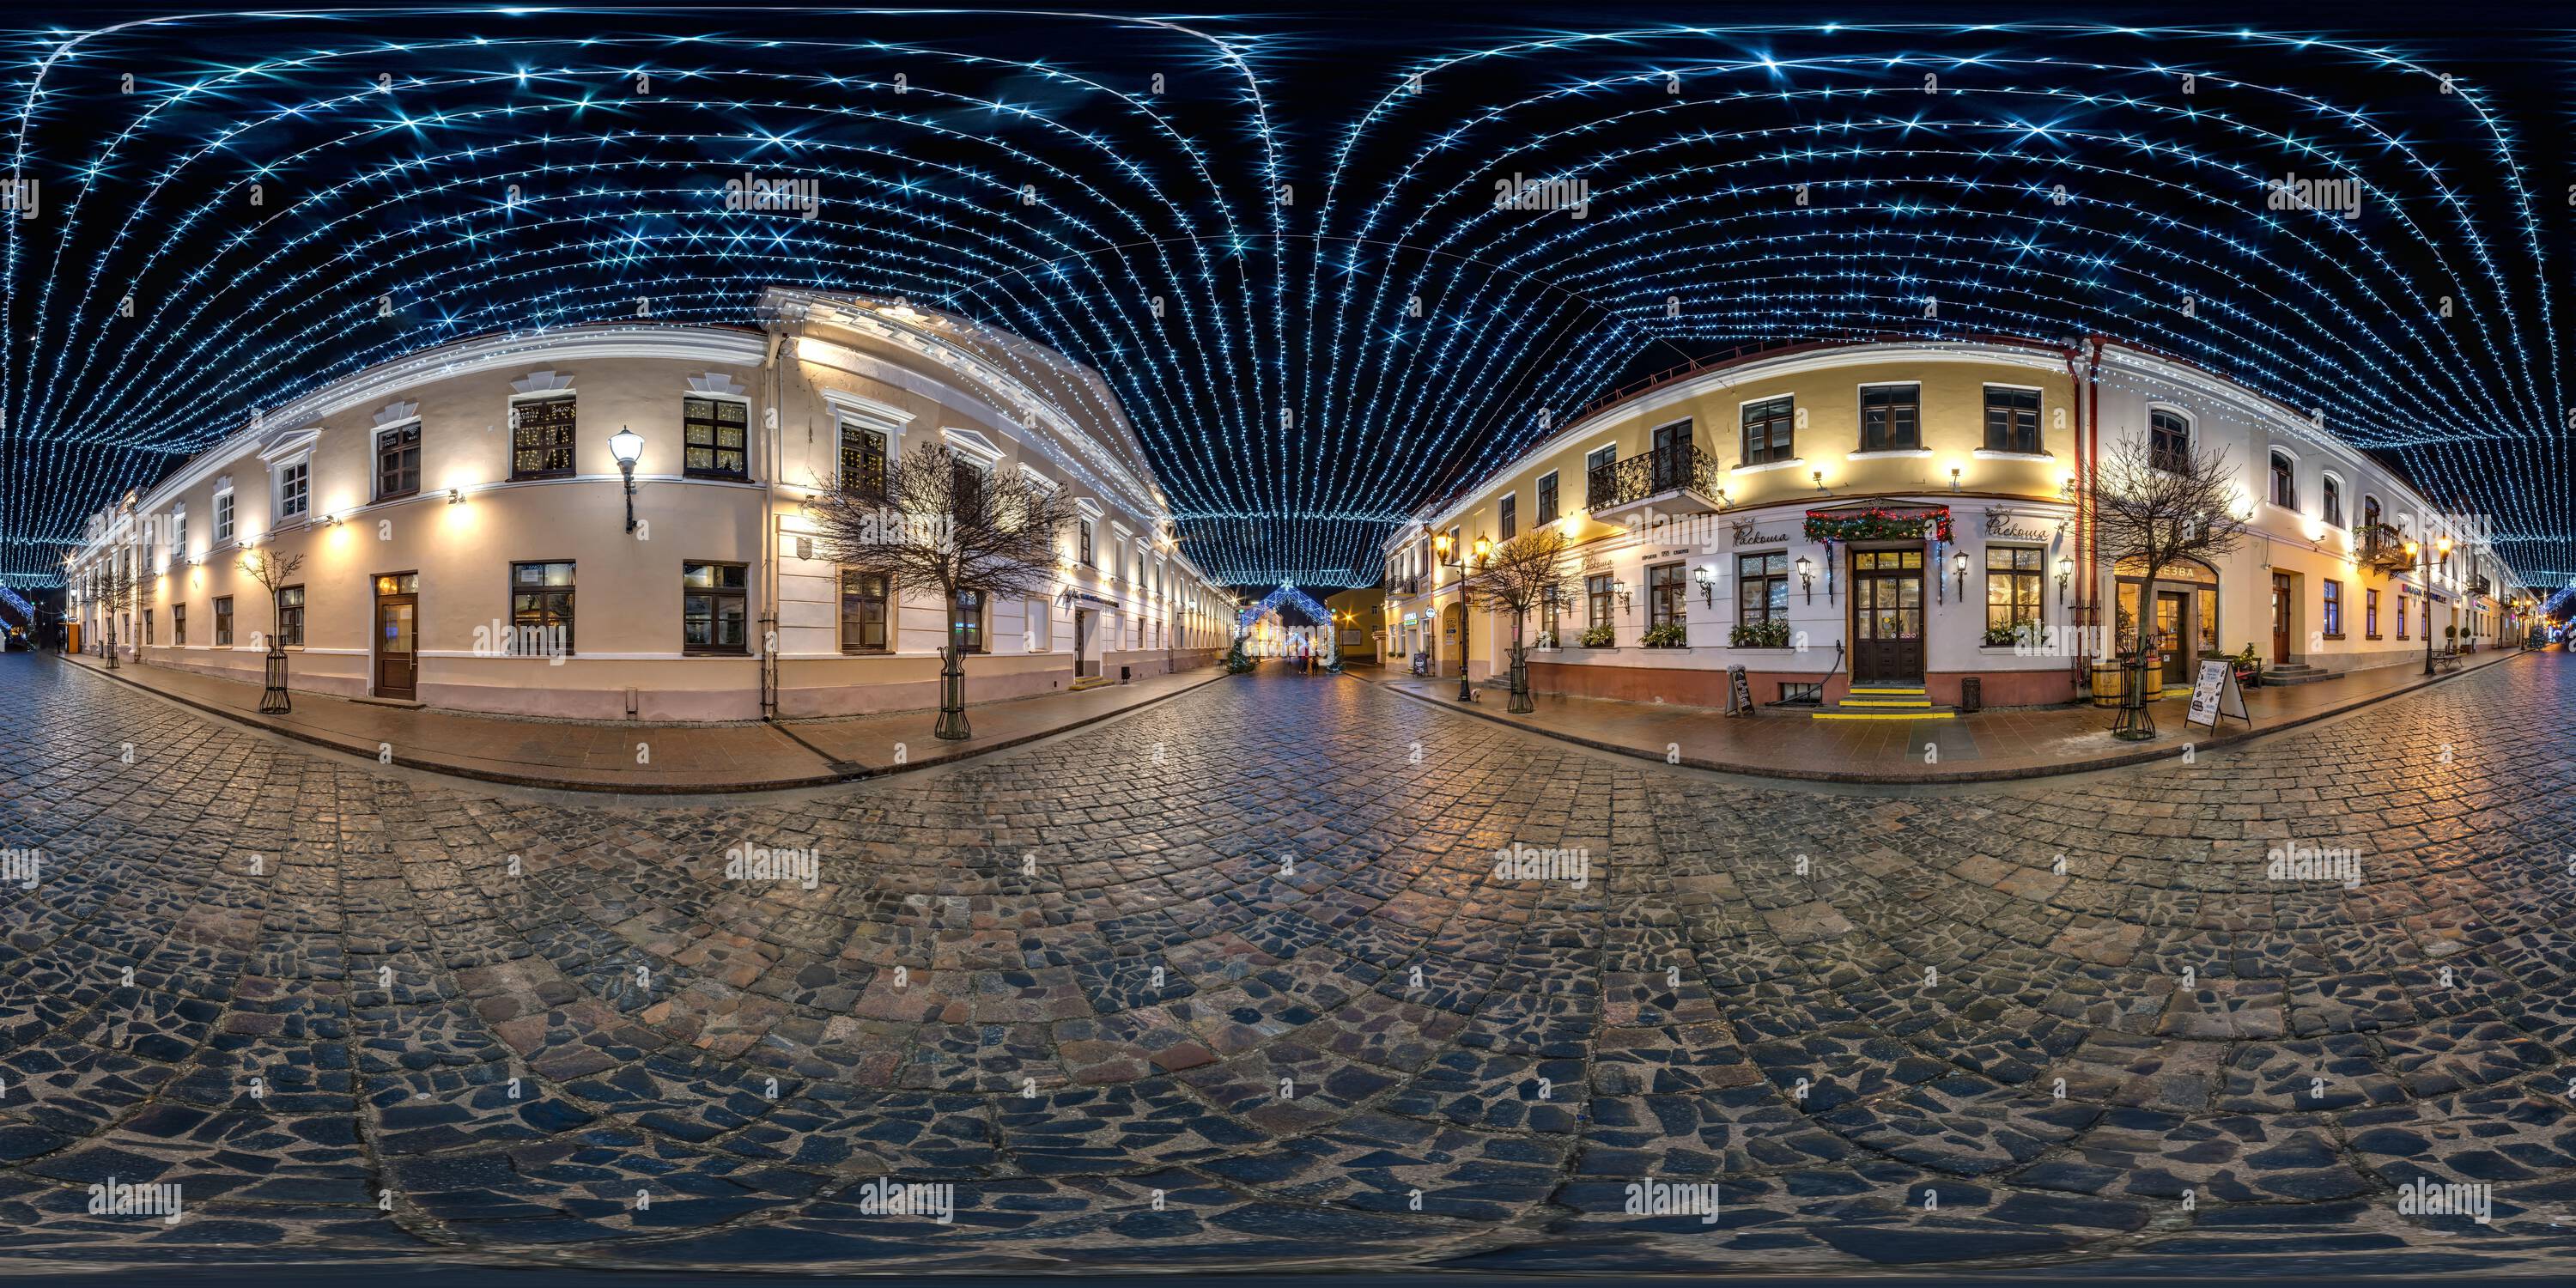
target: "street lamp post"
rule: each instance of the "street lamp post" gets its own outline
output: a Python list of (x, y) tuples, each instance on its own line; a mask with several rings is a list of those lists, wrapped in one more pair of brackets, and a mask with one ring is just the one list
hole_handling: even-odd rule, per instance
[[(2425, 659), (2422, 674), (2425, 678), (2435, 675), (2435, 660), (2432, 644), (2430, 604), (2432, 600), (2432, 550), (2424, 547), (2420, 543), (2409, 541), (2406, 548), (2410, 556), (2421, 554), (2421, 564), (2425, 607), (2422, 621), (2425, 638)], [(2452, 541), (2446, 536), (2437, 538), (2435, 544), (2446, 558), (2452, 548)]]
[[(1462, 566), (1460, 589), (1460, 673), (1461, 684), (1458, 700), (1471, 702), (1477, 700), (1470, 682), (1468, 636), (1472, 628), (1467, 612), (1466, 571)], [(1488, 562), (1494, 545), (1489, 537), (1479, 536), (1473, 544), (1475, 566), (1481, 568)]]
[(629, 428), (622, 427), (618, 433), (610, 437), (608, 445), (623, 475), (625, 499), (625, 531), (632, 534), (637, 526), (634, 510), (635, 485), (634, 474), (643, 444), (643, 438)]

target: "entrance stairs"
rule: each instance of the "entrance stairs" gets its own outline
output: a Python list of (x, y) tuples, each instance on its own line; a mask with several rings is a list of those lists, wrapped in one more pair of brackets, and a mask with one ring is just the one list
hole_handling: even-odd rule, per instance
[(1899, 721), (1954, 718), (1958, 713), (1955, 707), (1934, 707), (1923, 686), (1873, 685), (1855, 685), (1839, 701), (1813, 709), (1808, 713), (1811, 719)]
[(2296, 685), (2320, 682), (2339, 678), (2342, 673), (2327, 671), (2304, 663), (2273, 664), (2262, 671), (2262, 682), (2266, 685)]

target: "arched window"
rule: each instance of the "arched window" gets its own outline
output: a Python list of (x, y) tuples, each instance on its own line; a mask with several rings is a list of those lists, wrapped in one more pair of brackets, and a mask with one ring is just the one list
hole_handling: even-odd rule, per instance
[(2341, 480), (2329, 473), (2321, 479), (2321, 517), (2326, 524), (2342, 528), (2344, 521)]
[(2375, 497), (2366, 494), (2363, 502), (2362, 517), (2364, 530), (2376, 530), (2382, 525), (2382, 510), (2379, 500)]
[(2294, 510), (2298, 509), (2293, 461), (2285, 452), (2273, 451), (2270, 457), (2271, 487), (2271, 499), (2274, 504), (2284, 508)]
[(2157, 408), (2150, 413), (2150, 458), (2153, 468), (2169, 473), (2180, 474), (2188, 471), (2191, 454), (2190, 424), (2180, 413)]

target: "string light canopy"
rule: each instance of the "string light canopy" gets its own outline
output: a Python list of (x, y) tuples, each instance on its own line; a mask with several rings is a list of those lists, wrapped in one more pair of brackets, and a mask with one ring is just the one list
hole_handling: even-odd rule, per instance
[(2551, 45), (2479, 46), (2433, 27), (2371, 39), (2223, 26), (1790, 21), (1796, 11), (1688, 27), (1595, 5), (1540, 34), (1384, 16), (1337, 36), (1294, 18), (1161, 19), (1056, 13), (666, 6), (569, 11), (427, 4), (398, 10), (179, 16), (12, 35), (9, 218), (0, 219), (0, 581), (54, 584), (87, 515), (298, 395), (367, 366), (463, 337), (604, 323), (753, 324), (769, 286), (903, 298), (1049, 347), (1099, 372), (1134, 425), (1194, 560), (1233, 586), (1374, 584), (1381, 540), (1413, 510), (1562, 430), (1576, 410), (1639, 376), (1740, 346), (1798, 338), (2110, 335), (2172, 353), (2320, 417), (2328, 430), (2381, 454), (2445, 507), (2491, 515), (2502, 559), (2535, 583), (2576, 573), (2566, 399), (2553, 296), (2564, 234)]
[(1238, 633), (1247, 630), (1257, 622), (1274, 614), (1284, 617), (1291, 611), (1303, 618), (1303, 622), (1291, 624), (1321, 626), (1333, 620), (1331, 613), (1304, 591), (1291, 584), (1283, 583), (1259, 600), (1241, 609), (1238, 614)]

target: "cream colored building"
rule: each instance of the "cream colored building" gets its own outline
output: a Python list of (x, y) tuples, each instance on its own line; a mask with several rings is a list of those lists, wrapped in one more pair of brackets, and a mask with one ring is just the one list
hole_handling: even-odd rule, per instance
[[(2421, 662), (2426, 621), (2490, 645), (2519, 629), (2509, 605), (2521, 590), (2470, 516), (2436, 514), (2408, 484), (2307, 416), (2193, 366), (2113, 342), (2072, 346), (2011, 342), (1793, 344), (1680, 373), (1608, 405), (1585, 410), (1509, 465), (1419, 514), (1386, 543), (1386, 610), (1394, 661), (1428, 653), (1441, 674), (1493, 675), (1508, 652), (1511, 624), (1461, 606), (1455, 589), (1478, 538), (1500, 541), (1554, 522), (1572, 545), (1569, 602), (1530, 624), (1533, 686), (1542, 691), (1721, 707), (1730, 665), (1745, 666), (1754, 701), (1842, 700), (1853, 687), (1922, 689), (1933, 703), (1956, 703), (1973, 676), (1987, 705), (2047, 704), (2077, 697), (2112, 628), (2155, 613), (2168, 683), (2187, 683), (2200, 659), (2252, 645), (2268, 665), (2336, 672)], [(2221, 448), (2234, 471), (2246, 540), (2215, 565), (2169, 569), (2149, 588), (2097, 540), (2088, 499), (2099, 461), (2121, 441), (2153, 436), (2169, 447)], [(2447, 565), (2401, 567), (2403, 539), (2440, 531), (2459, 543)]]
[[(862, 713), (935, 707), (940, 647), (952, 628), (976, 647), (966, 665), (970, 703), (1211, 664), (1232, 636), (1232, 598), (1177, 548), (1168, 503), (1112, 393), (1093, 371), (1017, 337), (890, 301), (776, 288), (763, 297), (763, 328), (610, 324), (461, 342), (377, 366), (286, 403), (99, 517), (66, 571), (86, 642), (101, 642), (109, 624), (101, 590), (119, 565), (137, 573), (136, 601), (114, 623), (119, 648), (139, 661), (258, 682), (267, 632), (283, 634), (295, 688), (351, 697), (528, 716), (699, 721)], [(922, 442), (939, 442), (989, 471), (1016, 470), (1071, 495), (1082, 517), (1061, 539), (1051, 596), (966, 606), (848, 576), (818, 557), (803, 501)], [(265, 590), (239, 569), (244, 555), (301, 560), (274, 621)], [(629, 533), (623, 477), (608, 444), (622, 428), (642, 436)]]

